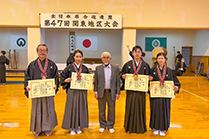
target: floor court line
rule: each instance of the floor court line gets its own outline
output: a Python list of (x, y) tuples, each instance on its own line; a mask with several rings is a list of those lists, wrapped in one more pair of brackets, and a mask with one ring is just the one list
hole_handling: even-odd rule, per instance
[(208, 102), (209, 102), (209, 100), (206, 99), (200, 96), (193, 93), (182, 88), (179, 90), (182, 90), (197, 97)]

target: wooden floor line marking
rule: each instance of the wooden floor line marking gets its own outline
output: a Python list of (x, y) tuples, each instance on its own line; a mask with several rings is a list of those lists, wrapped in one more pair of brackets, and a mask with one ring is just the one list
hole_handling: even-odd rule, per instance
[(209, 100), (206, 99), (200, 96), (193, 93), (182, 88), (180, 89), (195, 96), (199, 98), (208, 102), (209, 102)]

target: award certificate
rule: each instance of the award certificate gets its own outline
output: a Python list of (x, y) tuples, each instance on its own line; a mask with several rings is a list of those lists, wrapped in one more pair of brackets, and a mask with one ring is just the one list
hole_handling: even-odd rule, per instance
[(94, 74), (89, 74), (83, 73), (79, 74), (81, 75), (81, 80), (77, 80), (77, 74), (76, 72), (72, 72), (72, 76), (71, 77), (72, 79), (70, 88), (73, 89), (88, 90), (93, 90), (93, 78)]
[(53, 79), (46, 79), (42, 80), (29, 80), (28, 82), (28, 86), (30, 89), (29, 94), (29, 98), (36, 98), (43, 97), (54, 96), (55, 94), (55, 90), (53, 89), (55, 86), (55, 80)]
[(125, 90), (130, 90), (137, 91), (148, 92), (148, 82), (149, 80), (147, 75), (140, 75), (136, 76), (138, 77), (134, 76), (134, 74), (126, 74), (127, 76), (125, 80)]
[(151, 81), (150, 84), (150, 97), (153, 98), (161, 97), (166, 98), (174, 98), (174, 92), (173, 88), (174, 84), (173, 81), (166, 81), (164, 82), (164, 86), (160, 86), (160, 82), (158, 81)]

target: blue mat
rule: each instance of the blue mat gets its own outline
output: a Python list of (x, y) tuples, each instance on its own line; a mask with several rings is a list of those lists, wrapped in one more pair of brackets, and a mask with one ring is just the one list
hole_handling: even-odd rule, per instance
[(7, 81), (6, 84), (24, 84), (24, 81)]

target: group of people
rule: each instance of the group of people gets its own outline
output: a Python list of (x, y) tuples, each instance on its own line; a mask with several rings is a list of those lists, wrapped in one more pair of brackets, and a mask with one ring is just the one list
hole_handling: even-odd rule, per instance
[[(159, 81), (162, 83), (165, 81), (174, 81), (173, 89), (177, 94), (180, 88), (180, 84), (175, 74), (173, 74), (172, 70), (165, 65), (166, 57), (164, 53), (159, 53), (157, 56), (157, 66), (151, 69), (147, 63), (142, 58), (142, 48), (139, 46), (134, 46), (132, 50), (133, 59), (123, 65), (121, 72), (118, 67), (111, 64), (112, 55), (108, 52), (103, 52), (101, 55), (101, 59), (103, 63), (99, 66), (97, 66), (95, 71), (94, 86), (95, 98), (98, 100), (100, 132), (104, 132), (104, 130), (108, 129), (110, 133), (114, 133), (115, 115), (115, 105), (116, 101), (120, 96), (120, 90), (124, 90), (124, 82), (128, 74), (133, 74), (137, 77), (140, 75), (148, 75), (150, 81)], [(72, 79), (72, 72), (76, 72), (77, 74), (76, 80), (81, 80), (81, 73), (89, 73), (88, 69), (82, 62), (83, 56), (83, 52), (76, 49), (72, 56), (74, 60), (74, 62), (68, 65), (60, 74), (60, 83), (63, 88), (66, 89), (67, 95), (65, 110), (62, 126), (63, 129), (69, 130), (71, 135), (80, 134), (84, 128), (88, 128), (89, 123), (87, 96), (87, 90), (75, 89), (71, 89), (70, 86)], [(50, 136), (57, 123), (57, 118), (54, 103), (54, 96), (50, 97), (32, 98), (31, 122), (30, 129), (34, 134), (32, 136), (37, 137), (43, 132), (46, 136)], [(124, 127), (126, 132), (133, 133), (143, 133), (147, 131), (146, 122), (146, 92), (126, 90), (126, 97), (125, 116)], [(25, 74), (25, 94), (27, 97), (30, 90), (28, 83), (29, 80), (44, 79), (54, 78), (56, 86), (54, 88), (57, 93), (59, 87), (58, 72), (56, 64), (54, 62), (47, 58), (48, 48), (45, 44), (39, 44), (37, 50), (38, 58), (29, 64)], [(154, 134), (164, 136), (170, 125), (170, 120), (171, 98), (150, 98), (150, 107), (151, 111), (150, 122), (150, 127), (154, 132)], [(106, 119), (106, 104), (108, 104), (108, 115)], [(120, 78), (123, 82), (122, 88), (120, 86)]]

